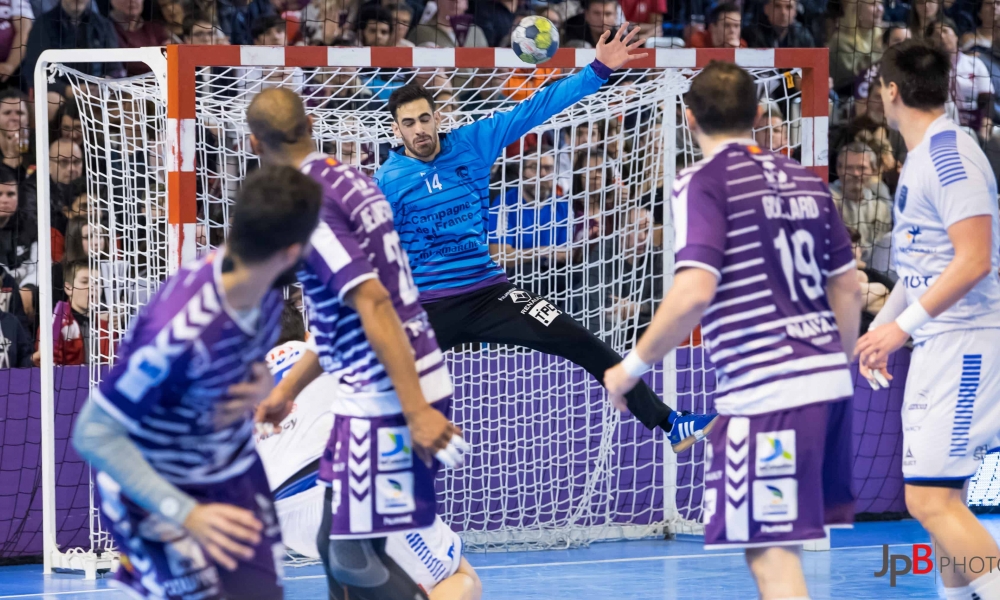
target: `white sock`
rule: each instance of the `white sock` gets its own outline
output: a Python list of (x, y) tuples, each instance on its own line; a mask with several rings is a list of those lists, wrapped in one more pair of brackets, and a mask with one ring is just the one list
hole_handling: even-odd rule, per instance
[(969, 587), (974, 595), (978, 596), (978, 600), (1000, 600), (1000, 571), (995, 570), (976, 579), (970, 583)]
[(972, 593), (972, 588), (969, 586), (965, 586), (961, 587), (943, 587), (944, 594), (943, 598), (947, 600), (970, 600)]

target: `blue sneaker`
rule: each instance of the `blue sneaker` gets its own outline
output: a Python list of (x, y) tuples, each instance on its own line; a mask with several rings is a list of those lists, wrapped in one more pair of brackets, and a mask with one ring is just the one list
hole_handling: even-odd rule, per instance
[(699, 414), (686, 411), (674, 411), (668, 419), (672, 427), (668, 434), (668, 438), (674, 452), (679, 453), (687, 449), (704, 438), (713, 428), (718, 414)]

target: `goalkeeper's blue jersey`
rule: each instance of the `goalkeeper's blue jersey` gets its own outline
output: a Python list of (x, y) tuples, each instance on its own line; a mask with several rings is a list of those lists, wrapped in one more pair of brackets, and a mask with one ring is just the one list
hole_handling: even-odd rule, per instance
[(489, 117), (441, 135), (441, 151), (433, 161), (425, 162), (406, 156), (402, 147), (394, 150), (375, 176), (375, 180), (392, 207), (394, 221), (404, 249), (408, 254), (413, 276), (423, 302), (454, 296), (506, 281), (506, 273), (491, 259), (488, 243), (490, 170), (502, 150), (545, 121), (600, 88), (612, 71), (600, 62), (596, 61), (583, 70), (541, 90), (509, 111), (496, 113)]

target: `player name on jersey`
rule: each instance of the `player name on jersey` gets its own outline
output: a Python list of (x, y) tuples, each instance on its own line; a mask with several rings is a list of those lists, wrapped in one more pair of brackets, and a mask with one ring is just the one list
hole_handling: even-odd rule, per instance
[[(423, 377), (444, 378), (440, 386), (441, 397), (449, 395), (451, 388), (442, 353), (438, 348), (425, 313), (418, 301), (418, 292), (409, 269), (409, 263), (393, 224), (393, 212), (379, 188), (364, 174), (323, 154), (314, 153), (305, 160), (300, 169), (323, 186), (324, 196), (320, 224), (311, 240), (312, 248), (298, 274), (309, 311), (312, 339), (325, 372), (333, 375), (344, 393), (350, 394), (392, 391), (392, 384), (366, 338), (358, 314), (343, 301), (347, 293), (365, 281), (377, 278), (389, 293), (414, 349), (418, 372)], [(363, 410), (373, 416), (383, 413), (373, 405)], [(430, 402), (440, 399), (429, 397)]]
[(850, 242), (824, 181), (788, 158), (765, 151), (749, 140), (729, 142), (699, 163), (681, 172), (674, 184), (673, 210), (677, 228), (675, 269), (702, 268), (718, 276), (717, 294), (702, 318), (702, 338), (715, 366), (719, 384), (715, 406), (724, 414), (757, 414), (851, 396), (853, 389), (835, 320), (825, 295), (826, 278), (856, 268)]
[(221, 482), (246, 472), (257, 459), (253, 442), (253, 423), (248, 417), (220, 426), (215, 421), (215, 405), (226, 399), (229, 386), (249, 379), (252, 364), (261, 361), (279, 334), (282, 301), (279, 291), (269, 292), (258, 314), (240, 315), (227, 306), (221, 286), (221, 253), (180, 268), (137, 316), (119, 350), (118, 361), (93, 394), (94, 401), (126, 426), (134, 442), (157, 472), (177, 485), (197, 485)]

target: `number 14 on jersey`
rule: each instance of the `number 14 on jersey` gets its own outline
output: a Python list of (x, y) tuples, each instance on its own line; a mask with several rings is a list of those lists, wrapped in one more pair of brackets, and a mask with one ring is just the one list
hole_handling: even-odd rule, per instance
[(444, 189), (440, 181), (437, 173), (434, 173), (432, 178), (426, 179), (424, 181), (428, 191), (428, 193), (434, 193), (435, 190), (439, 190)]

